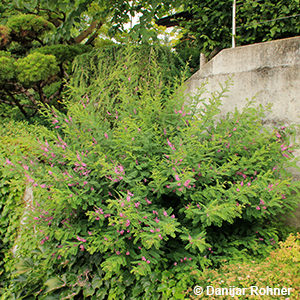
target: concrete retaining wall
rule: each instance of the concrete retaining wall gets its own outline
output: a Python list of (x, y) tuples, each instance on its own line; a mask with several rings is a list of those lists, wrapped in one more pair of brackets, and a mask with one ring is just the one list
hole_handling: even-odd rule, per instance
[(188, 88), (187, 92), (194, 93), (196, 89), (204, 81), (208, 80), (207, 91), (215, 91), (218, 87), (218, 82), (224, 83), (229, 76), (233, 76), (233, 85), (230, 90), (229, 96), (223, 106), (223, 113), (230, 111), (235, 107), (241, 108), (245, 103), (245, 99), (255, 97), (257, 102), (264, 104), (268, 102), (273, 103), (273, 114), (268, 116), (268, 120), (287, 123), (299, 123), (300, 113), (300, 37), (296, 37), (285, 39), (222, 50), (220, 53), (207, 63), (187, 81)]

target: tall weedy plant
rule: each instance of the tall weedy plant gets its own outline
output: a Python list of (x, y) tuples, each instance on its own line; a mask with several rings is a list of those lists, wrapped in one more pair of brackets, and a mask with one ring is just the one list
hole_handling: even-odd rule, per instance
[(27, 180), (34, 188), (34, 207), (22, 228), (16, 260), (16, 268), (6, 295), (20, 299), (35, 295), (41, 299), (83, 299), (183, 299), (185, 292), (206, 265), (218, 266), (222, 260), (241, 260), (264, 255), (276, 246), (280, 232), (278, 224), (280, 216), (292, 210), (296, 205), (296, 183), (282, 170), (292, 158), (294, 146), (288, 143), (291, 130), (283, 127), (266, 130), (262, 124), (264, 108), (254, 108), (251, 103), (241, 112), (236, 111), (220, 121), (217, 117), (226, 87), (220, 92), (213, 93), (208, 101), (201, 100), (201, 94), (193, 98), (193, 104), (188, 104), (179, 85), (174, 93), (162, 80), (160, 70), (155, 59), (155, 51), (150, 56), (149, 65), (141, 75), (139, 62), (130, 50), (123, 60), (118, 61), (108, 74), (104, 63), (97, 68), (97, 81), (89, 83), (89, 87), (80, 81), (70, 87), (72, 93), (80, 96), (80, 101), (70, 102), (67, 115), (54, 111), (50, 116), (54, 131), (38, 141), (41, 154), (21, 160), (12, 158), (5, 162), (9, 167), (24, 173)]

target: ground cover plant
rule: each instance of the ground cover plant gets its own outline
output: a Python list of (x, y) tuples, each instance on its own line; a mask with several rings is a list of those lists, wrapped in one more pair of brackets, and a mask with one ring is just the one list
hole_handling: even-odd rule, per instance
[(264, 257), (276, 246), (283, 233), (280, 218), (297, 207), (297, 184), (284, 169), (293, 159), (294, 144), (290, 144), (292, 129), (281, 126), (267, 130), (263, 125), (265, 109), (250, 102), (242, 112), (236, 111), (222, 119), (218, 118), (222, 98), (228, 87), (214, 93), (206, 100), (201, 98), (201, 91), (187, 103), (182, 88), (163, 80), (153, 51), (141, 76), (140, 62), (130, 50), (123, 60), (116, 61), (109, 73), (103, 61), (93, 66), (93, 81), (83, 76), (76, 77), (70, 86), (70, 95), (67, 114), (54, 110), (47, 113), (52, 130), (44, 130), (42, 136), (28, 142), (34, 150), (12, 155), (5, 153), (1, 159), (3, 176), (19, 173), (33, 187), (34, 201), (19, 227), (16, 253), (5, 266), (9, 271), (3, 291), (4, 299), (184, 299), (189, 288), (197, 283), (204, 267), (219, 267), (225, 259), (232, 262)]

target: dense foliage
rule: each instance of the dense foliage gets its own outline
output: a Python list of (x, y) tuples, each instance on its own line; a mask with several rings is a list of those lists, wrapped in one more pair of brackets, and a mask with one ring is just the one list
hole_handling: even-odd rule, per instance
[[(47, 0), (33, 1), (19, 0), (9, 1), (3, 0), (0, 5), (0, 61), (2, 67), (0, 71), (0, 117), (21, 118), (20, 112), (23, 118), (32, 121), (37, 114), (40, 106), (52, 106), (61, 110), (65, 107), (62, 105), (65, 86), (72, 74), (71, 63), (75, 57), (96, 47), (101, 47), (114, 35), (114, 42), (125, 43), (153, 42), (156, 36), (154, 30), (149, 30), (154, 12), (159, 15), (169, 7), (169, 2), (160, 3), (153, 1), (98, 1), (90, 0), (66, 1)], [(140, 23), (133, 27), (129, 39), (123, 25), (129, 22), (130, 16), (141, 13)]]
[[(24, 203), (25, 181), (24, 174), (11, 173), (11, 169), (0, 168), (0, 174), (1, 178), (0, 185), (0, 295), (2, 295), (4, 286), (9, 282), (7, 276), (12, 269), (13, 260), (12, 259), (13, 254), (12, 249), (16, 246), (15, 242), (19, 233), (20, 220), (24, 214), (24, 207), (26, 207), (26, 203)], [(30, 155), (37, 155), (39, 152), (39, 146), (36, 142), (36, 138), (41, 135), (42, 129), (34, 126), (29, 126), (25, 124), (11, 121), (7, 123), (1, 122), (0, 131), (0, 158), (11, 156), (20, 157)]]
[[(280, 248), (272, 251), (267, 259), (262, 261), (253, 261), (249, 263), (233, 264), (227, 265), (217, 270), (205, 270), (198, 279), (198, 284), (204, 288), (208, 285), (218, 288), (227, 287), (244, 287), (257, 286), (260, 288), (272, 287), (291, 288), (291, 296), (286, 298), (296, 299), (299, 294), (300, 290), (299, 263), (300, 263), (300, 234), (298, 233), (295, 235), (290, 235), (285, 242), (279, 242)], [(256, 295), (251, 297), (249, 292), (245, 295), (244, 299), (253, 299), (254, 297), (257, 299), (274, 299), (274, 296), (262, 296)], [(227, 299), (231, 296), (210, 296), (210, 299)], [(189, 297), (193, 299), (199, 299), (199, 297)]]
[(201, 100), (201, 95), (195, 96), (188, 105), (180, 87), (174, 92), (162, 78), (154, 53), (150, 56), (144, 73), (140, 73), (140, 63), (131, 52), (122, 60), (117, 60), (109, 75), (114, 84), (108, 84), (106, 64), (96, 64), (88, 90), (84, 73), (70, 88), (70, 94), (80, 95), (80, 101), (70, 101), (67, 115), (55, 110), (49, 116), (54, 131), (44, 130), (43, 137), (29, 143), (33, 151), (5, 156), (1, 162), (4, 174), (21, 174), (34, 189), (33, 209), (27, 209), (27, 217), (20, 226), (16, 256), (9, 262), (14, 270), (6, 275), (8, 283), (3, 294), (4, 299), (24, 299), (31, 296), (40, 299), (105, 299), (183, 299), (188, 288), (197, 283), (202, 270), (207, 266), (218, 267), (224, 259), (233, 262), (264, 256), (275, 247), (281, 234), (280, 216), (289, 212), (297, 205), (297, 182), (293, 182), (284, 169), (292, 158), (295, 146), (289, 144), (292, 130), (284, 127), (269, 130), (263, 127), (264, 108), (254, 108), (251, 103), (241, 112), (236, 111), (223, 119), (217, 119), (222, 98), (226, 89), (213, 93), (207, 101)]

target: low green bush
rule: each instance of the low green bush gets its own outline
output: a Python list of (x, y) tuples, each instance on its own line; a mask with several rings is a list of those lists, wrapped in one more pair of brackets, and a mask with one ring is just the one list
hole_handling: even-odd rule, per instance
[[(35, 153), (6, 156), (0, 162), (13, 174), (22, 174), (34, 191), (33, 210), (27, 210), (27, 218), (19, 228), (18, 250), (13, 260), (14, 269), (3, 299), (163, 299), (184, 299), (186, 290), (198, 281), (202, 270), (207, 266), (218, 267), (225, 259), (231, 262), (266, 256), (276, 246), (281, 234), (280, 216), (293, 210), (297, 205), (297, 197), (293, 194), (299, 185), (284, 170), (292, 159), (295, 146), (289, 144), (292, 129), (281, 127), (270, 130), (263, 127), (264, 110), (249, 103), (242, 112), (236, 111), (222, 119), (217, 118), (226, 87), (220, 92), (213, 93), (207, 101), (201, 100), (201, 95), (193, 97), (190, 104), (185, 104), (186, 98), (180, 88), (171, 93), (161, 79), (153, 58), (143, 76), (139, 76), (139, 61), (130, 56), (117, 63), (109, 76), (116, 79), (111, 87), (107, 83), (107, 77), (97, 78), (97, 84), (76, 102), (70, 102), (67, 115), (54, 110), (48, 115), (54, 131), (44, 132), (44, 137), (31, 142)], [(76, 86), (78, 93), (83, 93), (86, 87), (79, 82)]]
[[(297, 299), (300, 291), (300, 278), (299, 274), (300, 252), (300, 235), (298, 232), (297, 235), (290, 235), (285, 242), (279, 242), (280, 246), (278, 249), (272, 251), (268, 257), (262, 261), (253, 261), (250, 263), (232, 264), (226, 265), (216, 270), (212, 270), (206, 269), (201, 275), (198, 280), (198, 284), (206, 290), (206, 286), (212, 286), (216, 289), (225, 287), (226, 288), (230, 287), (249, 288), (256, 285), (259, 289), (268, 287), (275, 288), (291, 288), (291, 295), (282, 298)], [(252, 297), (248, 291), (243, 299), (274, 299), (274, 296), (260, 295), (252, 295)], [(228, 299), (228, 296), (210, 296), (209, 299)], [(191, 296), (192, 299), (199, 299), (199, 297)], [(238, 299), (239, 297), (232, 297), (232, 299)], [(203, 293), (202, 299), (205, 295)]]

